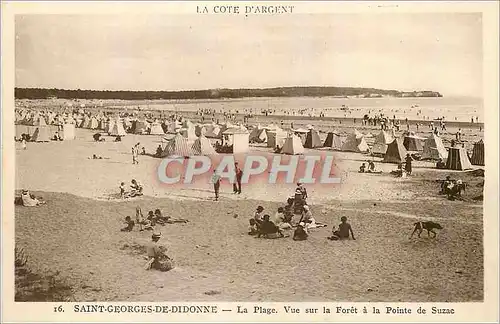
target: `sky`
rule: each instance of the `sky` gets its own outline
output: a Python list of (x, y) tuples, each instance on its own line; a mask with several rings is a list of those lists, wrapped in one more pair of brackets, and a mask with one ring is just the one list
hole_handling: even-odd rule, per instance
[(447, 95), (482, 95), (482, 25), (481, 14), (448, 13), (384, 13), (380, 14), (298, 14), (274, 16), (254, 15), (219, 16), (209, 15), (16, 15), (15, 65), (16, 87), (27, 87), (108, 90), (182, 90), (224, 88), (260, 88), (280, 86), (337, 86), (368, 87), (406, 91), (417, 90), (435, 90)]

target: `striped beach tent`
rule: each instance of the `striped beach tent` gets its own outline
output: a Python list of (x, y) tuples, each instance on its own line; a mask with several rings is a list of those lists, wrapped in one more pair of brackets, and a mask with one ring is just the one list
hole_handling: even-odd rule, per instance
[(166, 145), (160, 157), (185, 157), (190, 156), (195, 154), (189, 144), (188, 139), (181, 135), (182, 134), (177, 133)]
[(195, 155), (214, 155), (218, 154), (215, 150), (210, 141), (210, 140), (203, 135), (200, 135), (194, 142), (192, 146), (192, 150)]
[(448, 153), (448, 157), (446, 163), (446, 169), (457, 170), (463, 170), (472, 169), (472, 166), (467, 155), (465, 148), (459, 147), (450, 147)]
[(482, 139), (480, 140), (474, 144), (473, 151), (471, 159), (471, 163), (474, 165), (478, 165), (483, 166), (485, 165), (484, 156), (484, 143)]

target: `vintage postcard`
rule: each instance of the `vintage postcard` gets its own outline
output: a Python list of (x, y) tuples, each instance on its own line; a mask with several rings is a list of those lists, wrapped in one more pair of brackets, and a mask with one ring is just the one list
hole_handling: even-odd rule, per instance
[(468, 2), (227, 2), (2, 2), (2, 322), (498, 322), (498, 84), (499, 5), (498, 1)]

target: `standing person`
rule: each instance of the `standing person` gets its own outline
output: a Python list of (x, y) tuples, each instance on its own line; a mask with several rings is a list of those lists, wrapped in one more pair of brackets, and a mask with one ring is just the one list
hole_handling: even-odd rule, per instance
[(413, 160), (410, 154), (407, 154), (405, 160), (405, 170), (408, 175), (411, 175), (412, 171), (412, 160)]
[(419, 124), (417, 121), (416, 126), (417, 133), (419, 130)]
[(214, 172), (211, 181), (214, 187), (215, 199), (215, 201), (218, 201), (219, 197), (220, 181), (221, 177), (217, 171), (217, 169), (214, 169)]
[(132, 148), (132, 152), (133, 164), (138, 164), (138, 155), (137, 157), (138, 153), (136, 153), (136, 148), (138, 147), (134, 146)]
[(241, 194), (241, 182), (243, 174), (243, 172), (240, 167), (239, 169), (238, 162), (235, 162), (235, 180), (233, 184), (233, 193)]

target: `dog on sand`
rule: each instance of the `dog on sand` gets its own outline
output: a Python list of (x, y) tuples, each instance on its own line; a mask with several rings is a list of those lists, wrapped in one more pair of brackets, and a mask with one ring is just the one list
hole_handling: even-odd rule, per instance
[(430, 233), (433, 233), (433, 238), (435, 238), (437, 234), (434, 230), (437, 229), (443, 229), (443, 227), (439, 224), (435, 222), (429, 221), (421, 222), (423, 221), (414, 223), (414, 229), (410, 237), (410, 240), (417, 231), (418, 233), (418, 237), (420, 237), (420, 236), (423, 231), (423, 230), (427, 230), (428, 235), (430, 238)]

